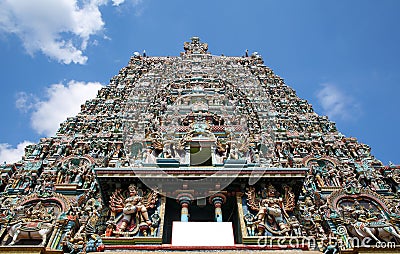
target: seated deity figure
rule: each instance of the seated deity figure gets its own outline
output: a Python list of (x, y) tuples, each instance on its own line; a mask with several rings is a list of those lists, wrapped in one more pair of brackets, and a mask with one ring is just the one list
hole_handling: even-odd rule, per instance
[(188, 153), (185, 149), (185, 143), (180, 141), (181, 142), (178, 142), (175, 148), (175, 156), (179, 161), (182, 164), (189, 164), (189, 160)]
[(157, 163), (156, 162), (156, 156), (154, 154), (153, 149), (149, 148), (148, 147), (145, 154), (144, 152), (144, 163), (151, 164)]
[(239, 158), (239, 155), (237, 145), (235, 143), (231, 143), (231, 145), (229, 155), (229, 159), (236, 160), (240, 159)]
[(223, 144), (218, 140), (217, 139), (216, 146), (214, 154), (215, 152), (216, 163), (219, 164), (223, 164), (225, 159), (226, 159), (226, 155), (227, 151), (226, 150), (226, 146)]

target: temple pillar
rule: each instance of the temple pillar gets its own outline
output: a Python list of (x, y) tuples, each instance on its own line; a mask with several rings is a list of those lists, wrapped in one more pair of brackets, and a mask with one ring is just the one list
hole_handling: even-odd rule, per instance
[(189, 202), (185, 201), (179, 203), (181, 203), (181, 222), (188, 222), (189, 220), (189, 212), (188, 208), (189, 206)]
[(193, 196), (189, 193), (180, 193), (177, 198), (177, 201), (180, 203), (181, 207), (181, 222), (188, 222), (189, 220), (190, 215), (189, 212), (189, 206), (192, 200), (193, 200)]
[(222, 208), (222, 204), (225, 203), (226, 199), (225, 195), (221, 193), (217, 193), (211, 196), (210, 196), (209, 200), (210, 204), (214, 205), (215, 211), (215, 221), (218, 222), (223, 222)]

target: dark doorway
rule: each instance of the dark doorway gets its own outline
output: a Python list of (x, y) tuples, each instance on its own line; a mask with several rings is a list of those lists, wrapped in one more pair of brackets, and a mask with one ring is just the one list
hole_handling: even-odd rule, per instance
[(163, 243), (167, 243), (170, 244), (172, 240), (172, 227), (173, 221), (180, 221), (180, 213), (181, 209), (180, 205), (175, 199), (167, 198), (166, 201), (166, 205), (164, 218), (163, 237)]
[(211, 205), (207, 203), (207, 205), (203, 207), (200, 207), (196, 205), (193, 205), (191, 206), (189, 211), (190, 215), (189, 221), (198, 222), (210, 222), (214, 221), (214, 207)]

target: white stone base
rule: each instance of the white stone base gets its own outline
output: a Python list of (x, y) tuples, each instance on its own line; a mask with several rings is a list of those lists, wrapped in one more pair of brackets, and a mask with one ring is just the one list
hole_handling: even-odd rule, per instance
[(172, 229), (172, 246), (234, 246), (234, 237), (232, 223), (230, 222), (184, 222), (174, 221)]

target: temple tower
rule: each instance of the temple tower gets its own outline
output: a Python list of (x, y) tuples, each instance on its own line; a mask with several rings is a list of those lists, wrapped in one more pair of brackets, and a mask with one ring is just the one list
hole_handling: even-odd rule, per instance
[[(400, 227), (399, 166), (385, 166), (370, 153), (370, 147), (340, 133), (334, 123), (325, 116), (318, 116), (307, 101), (299, 98), (293, 90), (265, 64), (258, 53), (236, 57), (212, 55), (208, 50), (208, 44), (193, 36), (190, 42), (184, 42), (184, 51), (178, 57), (153, 57), (134, 54), (126, 67), (122, 68), (98, 94), (96, 98), (83, 104), (79, 114), (64, 121), (55, 136), (41, 139), (39, 143), (26, 147), (24, 159), (15, 164), (2, 166), (0, 252), (19, 251), (26, 254), (28, 246), (36, 245), (32, 250), (55, 253), (70, 253), (104, 251), (146, 251), (214, 249), (258, 251), (288, 249), (334, 253), (339, 250), (350, 253), (375, 250), (377, 245), (393, 248), (400, 242)], [(367, 247), (363, 239), (369, 239)]]

